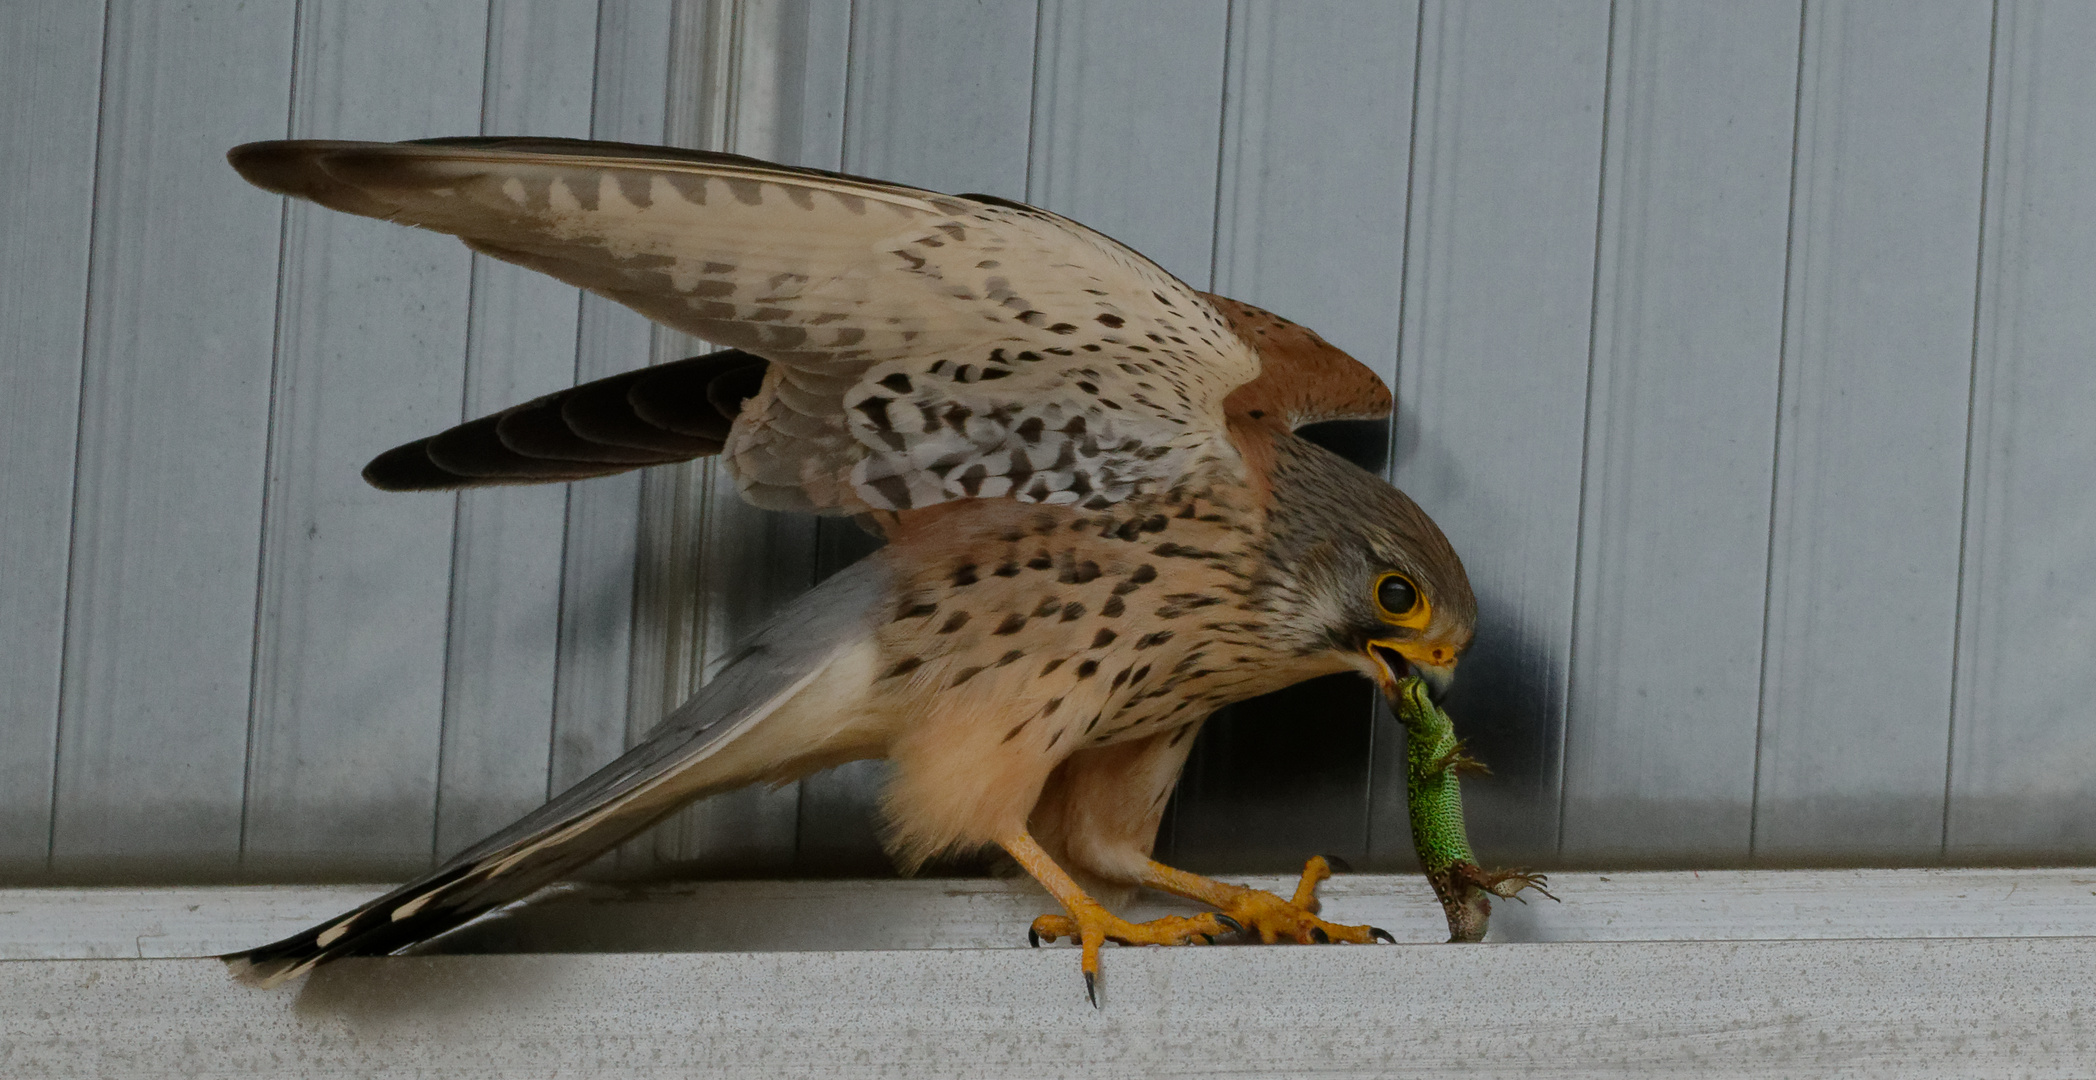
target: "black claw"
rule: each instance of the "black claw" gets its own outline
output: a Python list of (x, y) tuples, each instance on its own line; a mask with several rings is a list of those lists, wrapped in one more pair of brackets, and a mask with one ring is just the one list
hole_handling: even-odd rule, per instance
[(1095, 980), (1093, 974), (1085, 971), (1084, 977), (1088, 999), (1095, 1010), (1100, 1007), (1096, 992)]
[(1201, 936), (1207, 945), (1215, 945), (1215, 940), (1213, 936), (1208, 934), (1201, 934)]
[(1350, 862), (1342, 857), (1328, 855), (1324, 857), (1330, 868), (1336, 872), (1343, 873), (1353, 873), (1354, 869)]
[(1035, 928), (1029, 927), (1027, 933), (1029, 946), (1033, 948), (1038, 948), (1040, 944), (1039, 936)]
[(1370, 936), (1372, 940), (1379, 940), (1394, 945), (1396, 942), (1393, 935), (1381, 928), (1372, 926), (1368, 928)]
[(1313, 926), (1310, 931), (1311, 936), (1316, 943), (1321, 944), (1328, 944), (1330, 940), (1328, 934), (1320, 927)]
[(1242, 933), (1246, 930), (1241, 923), (1227, 915), (1218, 913), (1216, 916), (1217, 921), (1228, 927), (1231, 930), (1238, 933)]

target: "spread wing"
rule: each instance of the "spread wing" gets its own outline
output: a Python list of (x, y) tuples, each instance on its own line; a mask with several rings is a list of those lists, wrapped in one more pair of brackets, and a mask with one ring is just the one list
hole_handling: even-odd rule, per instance
[(723, 451), (746, 497), (761, 505), (840, 512), (909, 508), (976, 496), (1103, 507), (1213, 462), (1231, 468), (1238, 458), (1225, 433), (1224, 398), (1260, 375), (1259, 358), (1210, 303), (1153, 263), (1100, 233), (1041, 210), (979, 197), (958, 197), (721, 154), (563, 140), (462, 139), (400, 144), (306, 141), (247, 144), (228, 155), (241, 174), (260, 186), (341, 210), (455, 234), (477, 251), (550, 274), (620, 302), (662, 323), (770, 361), (760, 389), (742, 406)]
[[(378, 456), (363, 470), (367, 481), (384, 490), (435, 490), (581, 479), (719, 453), (741, 408), (761, 387), (770, 362), (738, 349), (675, 361), (582, 384), (399, 446)], [(1383, 419), (1392, 409), (1392, 395), (1372, 371), (1305, 328), (1259, 308), (1220, 296), (1201, 294), (1260, 355), (1261, 375), (1226, 398), (1226, 413), (1233, 419), (1276, 422), (1291, 429), (1328, 419)]]

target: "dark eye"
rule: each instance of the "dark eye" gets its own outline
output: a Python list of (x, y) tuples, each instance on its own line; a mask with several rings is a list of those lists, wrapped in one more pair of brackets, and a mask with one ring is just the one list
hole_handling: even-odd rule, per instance
[(1376, 587), (1376, 601), (1386, 615), (1397, 617), (1402, 617), (1409, 614), (1417, 607), (1419, 600), (1417, 589), (1412, 582), (1401, 574), (1391, 573), (1382, 576)]

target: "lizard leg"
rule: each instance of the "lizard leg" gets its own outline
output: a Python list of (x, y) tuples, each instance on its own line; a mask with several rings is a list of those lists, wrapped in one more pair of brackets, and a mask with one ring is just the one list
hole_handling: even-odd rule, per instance
[(1081, 965), (1089, 1001), (1098, 1007), (1097, 986), (1100, 970), (1100, 950), (1105, 940), (1128, 945), (1189, 945), (1199, 938), (1212, 943), (1213, 936), (1243, 928), (1224, 915), (1170, 916), (1142, 923), (1131, 923), (1112, 914), (1080, 888), (1072, 878), (1050, 858), (1030, 834), (1022, 831), (998, 843), (1065, 908), (1067, 915), (1042, 915), (1029, 928), (1030, 944), (1070, 937), (1081, 946)]
[(1292, 899), (1286, 899), (1269, 892), (1217, 881), (1150, 861), (1142, 877), (1142, 885), (1212, 905), (1268, 945), (1283, 940), (1304, 944), (1338, 942), (1366, 944), (1379, 939), (1394, 943), (1393, 936), (1377, 927), (1335, 924), (1316, 917), (1321, 905), (1316, 896), (1316, 885), (1331, 876), (1330, 866), (1322, 856), (1309, 859)]

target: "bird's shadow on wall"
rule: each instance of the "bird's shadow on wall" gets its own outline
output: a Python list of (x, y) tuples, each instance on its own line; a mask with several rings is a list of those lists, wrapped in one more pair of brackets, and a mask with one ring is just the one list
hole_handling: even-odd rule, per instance
[[(1404, 733), (1371, 683), (1347, 673), (1314, 680), (1219, 711), (1200, 734), (1158, 837), (1158, 858), (1169, 863), (1219, 872), (1289, 872), (1311, 855), (1339, 856), (1360, 870), (1400, 871), (1415, 866), (1404, 798)], [(1464, 790), (1471, 837), (1483, 861), (1548, 864), (1556, 850), (1564, 681), (1562, 665), (1540, 636), (1523, 625), (1518, 605), (1482, 586), (1477, 642), (1461, 664), (1461, 675), (1444, 703), (1471, 752), (1492, 769), (1491, 775), (1465, 778)], [(1390, 452), (1389, 427), (1381, 422), (1336, 422), (1305, 428), (1302, 435), (1364, 467), (1381, 474)], [(1406, 454), (1448, 454), (1448, 450), (1414, 436), (1406, 440)]]

